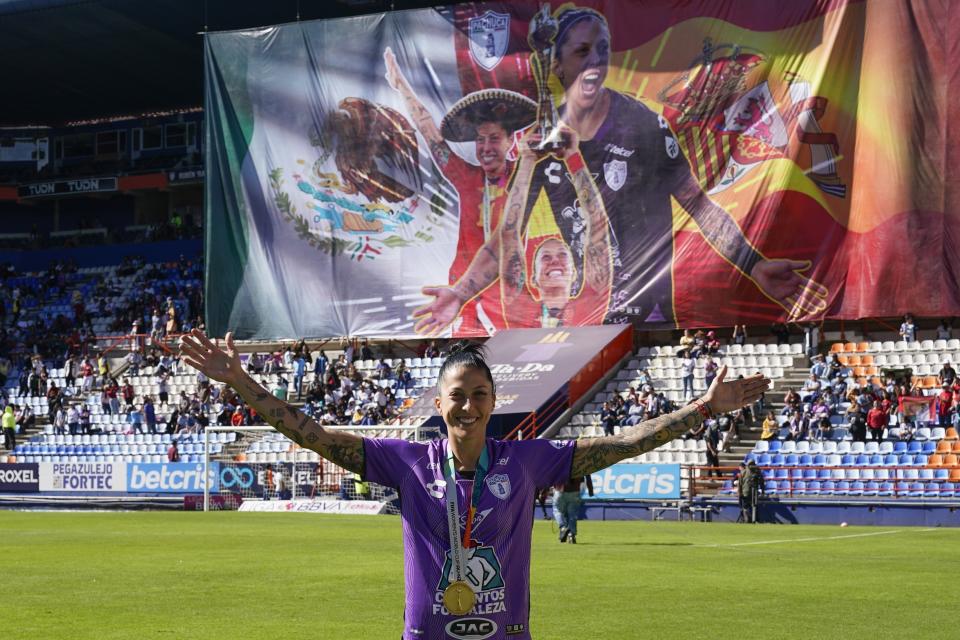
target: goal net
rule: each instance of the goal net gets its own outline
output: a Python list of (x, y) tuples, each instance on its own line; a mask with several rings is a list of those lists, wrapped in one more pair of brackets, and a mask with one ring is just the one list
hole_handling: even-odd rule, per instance
[[(204, 463), (207, 467), (203, 510), (230, 508), (244, 501), (305, 501), (316, 500), (373, 501), (385, 503), (385, 513), (398, 513), (397, 494), (394, 489), (361, 480), (359, 476), (323, 458), (312, 450), (300, 447), (270, 426), (211, 426), (207, 428), (207, 437), (204, 443)], [(368, 437), (386, 437), (413, 440), (419, 438), (419, 428), (410, 426), (379, 425), (370, 427), (325, 427), (329, 429), (344, 430)]]

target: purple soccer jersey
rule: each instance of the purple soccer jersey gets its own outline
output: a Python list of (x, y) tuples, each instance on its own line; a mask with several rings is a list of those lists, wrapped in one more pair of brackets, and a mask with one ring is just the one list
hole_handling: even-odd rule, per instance
[[(405, 587), (404, 640), (426, 640), (454, 638), (507, 638), (519, 640), (529, 639), (529, 569), (535, 493), (537, 489), (567, 481), (571, 471), (574, 441), (533, 440), (505, 441), (486, 439), (489, 467), (476, 508), (471, 537), (471, 548), (464, 550), (467, 558), (466, 577), (477, 596), (475, 609), (463, 617), (448, 613), (441, 599), (453, 576), (445, 508), (445, 482), (443, 470), (447, 453), (447, 440), (418, 443), (389, 439), (364, 439), (365, 479), (399, 489), (403, 530)], [(464, 531), (473, 481), (456, 476), (461, 537)]]

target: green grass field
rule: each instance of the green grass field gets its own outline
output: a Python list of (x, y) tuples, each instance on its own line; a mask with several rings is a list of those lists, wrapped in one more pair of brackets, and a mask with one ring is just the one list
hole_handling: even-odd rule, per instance
[[(398, 639), (401, 633), (403, 596), (400, 519), (300, 514), (138, 512), (102, 513), (48, 513), (0, 512), (0, 547), (3, 551), (0, 637), (6, 640), (183, 638), (198, 639)], [(531, 630), (537, 639), (654, 638), (958, 638), (950, 610), (958, 564), (954, 556), (960, 533), (947, 529), (748, 525), (659, 522), (582, 522), (577, 546), (557, 544), (548, 522), (537, 521), (534, 532)]]

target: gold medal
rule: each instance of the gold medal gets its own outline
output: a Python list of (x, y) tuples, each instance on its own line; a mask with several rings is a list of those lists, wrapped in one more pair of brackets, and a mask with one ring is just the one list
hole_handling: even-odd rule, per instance
[(443, 599), (444, 605), (451, 614), (458, 615), (465, 615), (471, 611), (475, 604), (476, 597), (474, 592), (467, 582), (463, 581), (454, 581), (444, 590)]

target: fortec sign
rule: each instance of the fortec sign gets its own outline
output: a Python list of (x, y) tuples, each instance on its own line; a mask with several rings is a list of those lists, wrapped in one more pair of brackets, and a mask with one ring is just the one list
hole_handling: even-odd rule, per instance
[[(132, 463), (127, 465), (127, 490), (131, 493), (168, 493), (179, 494), (204, 493), (204, 464), (181, 463), (149, 464)], [(217, 463), (211, 463), (208, 470), (211, 492), (219, 492), (219, 469)]]
[(99, 462), (90, 463), (40, 463), (40, 491), (69, 492), (126, 492), (126, 480), (125, 465), (121, 463)]
[(594, 488), (594, 498), (607, 499), (679, 499), (681, 486), (680, 464), (640, 464), (628, 463), (614, 465), (591, 475)]

